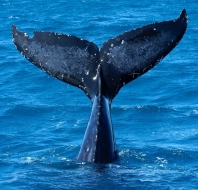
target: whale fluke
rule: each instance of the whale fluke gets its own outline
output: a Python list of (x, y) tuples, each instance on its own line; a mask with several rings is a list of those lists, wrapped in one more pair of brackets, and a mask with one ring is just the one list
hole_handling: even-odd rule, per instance
[(166, 21), (152, 24), (126, 32), (116, 37), (109, 40), (103, 44), (100, 50), (101, 67), (103, 71), (103, 75), (108, 88), (109, 93), (112, 98), (117, 94), (121, 87), (135, 79), (145, 73), (152, 68), (161, 60), (175, 47), (182, 37), (185, 32), (187, 25), (187, 16), (185, 8), (178, 19), (170, 21)]
[(92, 109), (89, 121), (84, 138), (77, 160), (100, 163), (109, 163), (117, 158), (117, 151), (110, 113), (112, 100), (123, 86), (145, 73), (152, 68), (170, 52), (179, 42), (182, 38), (187, 28), (187, 14), (185, 8), (178, 19), (169, 21), (158, 22), (141, 27), (124, 33), (105, 42), (100, 49), (93, 43), (75, 36), (50, 32), (34, 32), (34, 36), (31, 38), (25, 33), (20, 31), (13, 25), (12, 27), (13, 41), (20, 53), (27, 59), (35, 65), (52, 76), (64, 82), (82, 89), (92, 102)]
[(18, 31), (14, 24), (12, 27), (13, 41), (18, 49), (24, 57), (38, 67), (52, 76), (62, 81), (82, 89), (87, 95), (91, 100), (95, 93), (97, 88), (97, 84), (96, 80), (89, 80), (95, 77), (97, 68), (99, 63), (99, 50), (97, 46), (93, 43), (86, 40), (81, 39), (77, 37), (64, 34), (59, 34), (52, 32), (42, 32), (36, 31), (33, 38), (29, 38), (27, 34), (23, 32)]

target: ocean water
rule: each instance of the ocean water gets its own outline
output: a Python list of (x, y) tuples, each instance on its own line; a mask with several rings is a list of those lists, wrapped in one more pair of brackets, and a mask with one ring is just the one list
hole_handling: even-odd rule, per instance
[[(23, 0), (0, 0), (0, 126), (0, 190), (51, 189), (168, 189), (174, 190), (198, 189), (198, 41), (198, 24), (197, 20), (198, 4), (196, 0), (184, 1), (159, 0), (155, 1), (142, 0), (136, 1), (122, 0), (118, 1), (80, 0), (37, 0), (33, 1)], [(100, 47), (103, 42), (128, 30), (158, 21), (176, 19), (184, 7), (187, 11), (189, 19), (187, 31), (178, 46), (154, 68), (122, 89), (114, 100), (112, 106), (112, 118), (117, 145), (119, 152), (119, 159), (112, 164), (100, 165), (89, 163), (76, 163), (75, 158), (79, 151), (91, 110), (91, 103), (81, 90), (61, 82), (41, 71), (21, 56), (13, 44), (11, 34), (11, 25), (15, 24), (18, 28), (32, 36), (34, 31), (53, 31), (75, 35), (93, 42)]]

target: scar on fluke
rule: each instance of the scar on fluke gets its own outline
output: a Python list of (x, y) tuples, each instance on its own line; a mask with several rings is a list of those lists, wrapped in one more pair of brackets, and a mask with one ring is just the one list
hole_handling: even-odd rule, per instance
[(185, 8), (177, 19), (168, 21), (158, 22), (125, 32), (103, 43), (100, 49), (92, 42), (71, 35), (63, 34), (59, 34), (52, 32), (34, 32), (34, 36), (31, 38), (25, 33), (20, 31), (13, 25), (12, 27), (13, 41), (20, 53), (27, 59), (35, 65), (52, 76), (64, 82), (77, 87), (84, 91), (92, 103), (92, 108), (90, 117), (79, 154), (76, 159), (79, 161), (83, 161), (99, 163), (108, 163), (112, 162), (118, 157), (111, 117), (111, 107), (112, 101), (122, 87), (145, 73), (152, 68), (168, 54), (179, 42), (182, 38), (187, 27), (187, 14)]

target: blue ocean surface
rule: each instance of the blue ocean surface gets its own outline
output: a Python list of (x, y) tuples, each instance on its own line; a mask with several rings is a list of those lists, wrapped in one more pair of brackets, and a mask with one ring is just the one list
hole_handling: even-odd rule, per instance
[[(0, 136), (0, 190), (55, 189), (166, 189), (177, 190), (198, 189), (198, 41), (198, 24), (197, 20), (198, 6), (198, 0), (183, 0), (179, 1), (163, 0), (154, 1), (142, 0), (135, 1), (123, 0), (108, 1), (90, 0), (37, 0), (33, 1), (23, 0), (0, 0), (0, 8)], [(31, 38), (36, 30), (71, 34), (93, 42), (99, 47), (107, 40), (129, 30), (148, 24), (165, 20), (170, 20), (178, 18), (183, 8), (187, 9), (188, 19), (188, 28), (183, 38), (176, 48), (155, 67), (144, 75), (123, 87), (112, 103), (112, 118), (119, 156), (118, 160), (111, 164), (101, 165), (74, 161), (80, 148), (91, 111), (91, 102), (81, 90), (57, 80), (48, 75), (37, 68), (20, 55), (12, 41), (11, 27), (14, 23), (20, 31), (26, 31)]]

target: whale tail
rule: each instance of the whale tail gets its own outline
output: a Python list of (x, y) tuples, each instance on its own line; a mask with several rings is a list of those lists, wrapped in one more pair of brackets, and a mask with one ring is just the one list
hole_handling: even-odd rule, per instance
[(112, 100), (123, 86), (145, 73), (152, 68), (172, 50), (178, 43), (184, 35), (187, 25), (187, 16), (185, 8), (178, 19), (174, 20), (150, 24), (124, 33), (114, 38), (110, 39), (102, 45), (100, 51), (94, 43), (81, 39), (77, 37), (64, 34), (59, 34), (52, 32), (34, 32), (34, 36), (30, 39), (26, 33), (18, 31), (14, 24), (12, 27), (13, 41), (20, 53), (27, 59), (35, 65), (52, 76), (62, 81), (82, 89), (92, 102), (92, 111), (86, 132), (80, 152), (78, 156), (78, 160), (107, 163), (113, 161), (116, 157), (116, 152), (115, 140), (112, 127), (110, 109)]
[(59, 34), (52, 32), (34, 32), (33, 38), (29, 38), (26, 33), (18, 31), (14, 24), (12, 27), (13, 41), (17, 48), (23, 56), (35, 65), (46, 72), (50, 75), (64, 82), (68, 83), (81, 89), (85, 92), (88, 97), (92, 100), (98, 88), (97, 80), (96, 80), (99, 65), (101, 65), (101, 70), (110, 98), (113, 99), (119, 91), (121, 87), (145, 73), (153, 67), (173, 49), (178, 43), (185, 32), (187, 25), (187, 16), (185, 8), (178, 19), (174, 20), (161, 22), (152, 24), (126, 32), (116, 37), (109, 40), (103, 44), (100, 50), (98, 48), (94, 43), (81, 39), (77, 37), (64, 34)]

